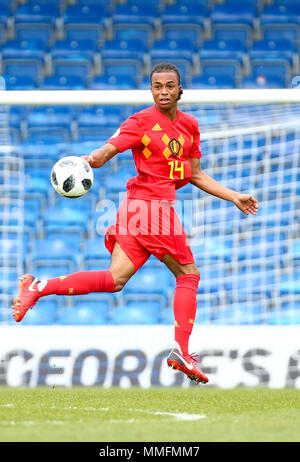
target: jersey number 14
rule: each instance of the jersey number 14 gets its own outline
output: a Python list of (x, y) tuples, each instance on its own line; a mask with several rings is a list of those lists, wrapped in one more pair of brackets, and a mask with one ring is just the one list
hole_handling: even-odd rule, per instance
[(180, 172), (180, 178), (181, 180), (184, 179), (184, 163), (181, 163), (176, 160), (174, 161), (169, 161), (168, 164), (170, 167), (170, 172), (169, 177), (172, 179), (174, 179), (174, 172)]

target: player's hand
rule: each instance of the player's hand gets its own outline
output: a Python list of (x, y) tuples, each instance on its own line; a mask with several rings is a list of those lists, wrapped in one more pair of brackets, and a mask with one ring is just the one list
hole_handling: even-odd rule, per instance
[(242, 212), (246, 214), (246, 215), (251, 214), (255, 215), (257, 213), (258, 207), (258, 202), (252, 195), (248, 194), (237, 194), (237, 195), (233, 202)]
[(103, 166), (103, 161), (100, 157), (100, 159), (96, 159), (95, 156), (92, 151), (88, 156), (80, 156), (93, 168), (98, 168), (102, 166)]
[(91, 167), (93, 167), (92, 162), (93, 164), (92, 158), (91, 160), (90, 156), (79, 156), (86, 161)]

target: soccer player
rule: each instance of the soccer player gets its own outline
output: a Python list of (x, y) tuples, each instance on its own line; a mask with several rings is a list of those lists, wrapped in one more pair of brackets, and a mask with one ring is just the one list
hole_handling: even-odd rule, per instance
[(63, 295), (78, 295), (93, 292), (113, 292), (120, 291), (131, 277), (137, 272), (152, 254), (167, 266), (176, 278), (176, 284), (173, 307), (175, 321), (174, 346), (167, 359), (167, 365), (184, 373), (193, 381), (207, 383), (208, 379), (200, 369), (195, 355), (189, 354), (189, 340), (195, 320), (197, 305), (196, 297), (200, 274), (193, 257), (185, 231), (173, 207), (177, 189), (190, 182), (201, 190), (225, 200), (230, 201), (245, 214), (256, 214), (258, 207), (257, 201), (251, 194), (241, 194), (218, 183), (201, 169), (200, 137), (197, 119), (177, 109), (177, 103), (182, 93), (179, 70), (171, 63), (162, 63), (153, 68), (150, 76), (151, 90), (155, 104), (129, 117), (103, 147), (94, 150), (87, 156), (82, 156), (94, 168), (100, 168), (118, 153), (131, 149), (138, 174), (127, 182), (127, 195), (119, 207), (115, 224), (106, 230), (105, 243), (111, 254), (111, 263), (109, 269), (102, 271), (81, 271), (69, 275), (41, 281), (28, 273), (21, 278), (19, 293), (13, 305), (14, 317), (17, 322), (21, 321), (28, 309), (33, 307), (39, 298), (52, 294)]

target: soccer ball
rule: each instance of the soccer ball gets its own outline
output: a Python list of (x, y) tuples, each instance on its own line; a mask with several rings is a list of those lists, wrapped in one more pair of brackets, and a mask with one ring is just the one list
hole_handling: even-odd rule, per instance
[(70, 198), (77, 198), (82, 196), (88, 192), (93, 185), (94, 177), (92, 168), (90, 166), (83, 158), (75, 156), (67, 156), (56, 162), (52, 169), (50, 179), (51, 177), (51, 183), (56, 192), (62, 196)]

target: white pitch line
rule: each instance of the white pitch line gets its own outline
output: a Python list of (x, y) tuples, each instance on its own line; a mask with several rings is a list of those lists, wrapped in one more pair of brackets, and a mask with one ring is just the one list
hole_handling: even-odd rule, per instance
[(106, 412), (110, 410), (110, 408), (108, 407), (101, 408), (91, 407), (85, 407), (69, 406), (61, 408), (62, 407), (56, 406), (50, 406), (47, 408), (52, 409), (56, 409), (71, 410), (90, 411), (101, 411)]
[[(1, 421), (0, 424), (1, 425), (9, 426), (22, 425), (26, 426), (41, 425), (41, 423), (36, 421)], [(66, 422), (54, 420), (48, 420), (44, 422), (45, 424), (62, 425), (66, 423)]]
[[(204, 419), (206, 418), (206, 415), (202, 414), (177, 413), (157, 411), (152, 411), (140, 409), (134, 409), (132, 408), (127, 410), (131, 412), (136, 412), (147, 413), (153, 415), (159, 415), (172, 417), (178, 421), (194, 421)], [(85, 407), (70, 406), (59, 409), (70, 410), (81, 410), (99, 412), (107, 412), (111, 409), (108, 407), (99, 408), (91, 407)], [(127, 422), (130, 423), (135, 419), (128, 419)], [(56, 406), (50, 406), (50, 408), (59, 408)], [(114, 420), (110, 420), (111, 422)]]
[(178, 413), (167, 412), (157, 411), (152, 411), (140, 409), (127, 409), (130, 411), (134, 412), (134, 411), (151, 414), (154, 415), (163, 415), (172, 417), (176, 420), (183, 421), (192, 421), (204, 419), (206, 418), (206, 415), (202, 414), (198, 414)]

